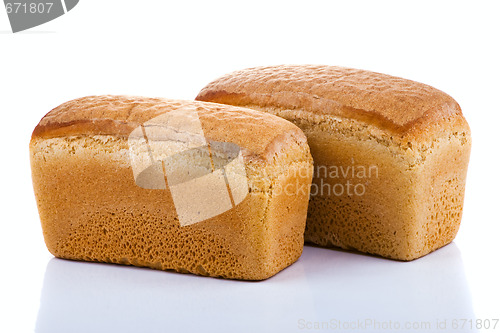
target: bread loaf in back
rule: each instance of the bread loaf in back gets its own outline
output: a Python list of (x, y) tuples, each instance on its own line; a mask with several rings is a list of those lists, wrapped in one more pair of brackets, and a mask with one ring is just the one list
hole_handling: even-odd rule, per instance
[(51, 253), (61, 258), (132, 265), (224, 278), (258, 280), (270, 277), (294, 262), (301, 255), (312, 170), (312, 160), (304, 133), (293, 124), (276, 116), (248, 109), (211, 103), (126, 96), (90, 96), (67, 102), (49, 112), (34, 130), (30, 144), (30, 152), (33, 183), (46, 244)]
[(302, 129), (307, 136), (315, 166), (305, 237), (306, 241), (325, 246), (334, 246), (361, 251), (401, 260), (411, 260), (422, 256), (451, 242), (457, 233), (461, 220), (467, 168), (471, 144), (470, 129), (456, 101), (443, 92), (424, 84), (383, 74), (349, 68), (315, 65), (283, 65), (242, 70), (221, 77), (203, 88), (196, 99), (251, 108), (279, 116), (294, 123)]

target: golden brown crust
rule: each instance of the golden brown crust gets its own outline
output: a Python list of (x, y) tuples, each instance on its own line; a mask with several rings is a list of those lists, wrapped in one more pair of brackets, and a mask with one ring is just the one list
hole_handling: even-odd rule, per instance
[(131, 96), (119, 96), (106, 95), (102, 96), (90, 96), (76, 99), (65, 103), (57, 107), (44, 116), (33, 132), (32, 139), (85, 135), (110, 135), (118, 137), (127, 137), (133, 129), (150, 119), (161, 114), (180, 108), (195, 108), (204, 126), (203, 130), (206, 137), (216, 141), (233, 142), (243, 149), (247, 158), (256, 158), (267, 160), (280, 151), (281, 147), (291, 141), (306, 143), (306, 138), (300, 129), (291, 123), (275, 116), (248, 109), (237, 107), (212, 103)]
[[(403, 136), (418, 138), (420, 132), (437, 123), (458, 117), (462, 118), (461, 109), (455, 100), (443, 92), (428, 85), (384, 74), (362, 70), (341, 67), (317, 65), (284, 65), (280, 66), (258, 67), (234, 72), (226, 75), (212, 82), (202, 89), (196, 99), (241, 106), (275, 107), (281, 109), (298, 109), (318, 114), (327, 114), (361, 121)], [(468, 130), (467, 124), (461, 121), (459, 125)]]
[[(299, 126), (307, 136), (315, 167), (304, 240), (322, 246), (333, 246), (357, 250), (399, 260), (413, 260), (451, 242), (457, 233), (460, 224), (470, 146), (470, 129), (457, 103), (448, 95), (427, 85), (383, 74), (339, 67), (302, 65), (251, 68), (226, 75), (207, 85), (196, 99), (247, 107), (279, 116)], [(360, 189), (358, 193), (348, 193), (351, 187)]]
[[(300, 257), (302, 250), (309, 189), (312, 175), (312, 162), (308, 151), (294, 144), (269, 167), (273, 170), (286, 163), (287, 169), (255, 187), (241, 203), (226, 212), (195, 224), (181, 227), (171, 192), (167, 190), (144, 189), (136, 185), (127, 152), (127, 139), (108, 136), (71, 136), (58, 138), (33, 140), (30, 149), (30, 154), (33, 184), (46, 245), (52, 254), (60, 258), (132, 265), (234, 279), (260, 280), (270, 277), (294, 262)], [(277, 189), (288, 186), (304, 188), (291, 195)], [(262, 167), (257, 171), (249, 169), (249, 178), (255, 177), (254, 172), (266, 173)], [(284, 159), (293, 154), (294, 163)]]
[[(33, 184), (46, 244), (50, 252), (59, 258), (126, 264), (233, 279), (261, 280), (272, 276), (298, 259), (302, 251), (309, 193), (312, 175), (312, 160), (304, 134), (298, 127), (278, 117), (251, 110), (211, 103), (119, 96), (97, 96), (82, 98), (63, 104), (46, 115), (34, 131), (30, 144), (30, 155)], [(204, 191), (217, 181), (197, 182), (195, 186), (181, 187), (166, 174), (167, 166), (175, 170), (185, 170), (202, 159), (208, 159), (201, 152), (192, 154), (189, 158), (163, 163), (163, 187), (141, 187), (134, 176), (134, 160), (149, 159), (152, 149), (130, 153), (136, 143), (128, 137), (133, 128), (144, 124), (159, 115), (179, 108), (189, 111), (196, 110), (206, 138), (221, 142), (232, 142), (238, 145), (243, 153), (246, 183), (241, 200), (237, 204), (234, 196), (237, 192), (230, 183), (220, 196), (227, 199), (226, 190), (231, 193), (232, 208), (189, 224), (181, 223), (182, 207), (190, 206), (192, 215), (200, 214), (202, 205), (217, 207), (222, 204), (216, 190)], [(236, 165), (225, 167), (224, 175), (230, 180), (242, 175)], [(211, 144), (210, 160), (213, 165), (217, 152)], [(190, 193), (178, 200), (179, 190)]]

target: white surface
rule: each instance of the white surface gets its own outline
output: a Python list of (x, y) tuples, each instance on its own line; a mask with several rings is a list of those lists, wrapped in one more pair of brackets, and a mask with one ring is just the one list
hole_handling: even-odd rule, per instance
[[(406, 323), (431, 322), (431, 329), (411, 329), (406, 331), (457, 332), (452, 327), (452, 319), (491, 319), (500, 317), (499, 263), (498, 168), (498, 139), (500, 71), (498, 46), (499, 6), (496, 1), (340, 2), (254, 2), (248, 3), (207, 1), (178, 4), (168, 1), (110, 1), (82, 0), (71, 12), (51, 22), (23, 33), (11, 34), (5, 11), (0, 8), (0, 107), (2, 114), (1, 204), (0, 249), (3, 256), (0, 277), (0, 332), (30, 332), (36, 328), (41, 332), (146, 332), (184, 330), (255, 332), (372, 331), (362, 327), (346, 330), (301, 328), (316, 322), (377, 320), (381, 323), (400, 322), (402, 332)], [(453, 244), (417, 261), (404, 263), (332, 250), (307, 247), (297, 263), (269, 280), (256, 283), (229, 281), (119, 266), (71, 262), (53, 259), (45, 248), (31, 186), (28, 153), (28, 144), (31, 132), (42, 116), (52, 108), (70, 99), (92, 94), (130, 94), (192, 99), (205, 84), (224, 73), (247, 67), (282, 63), (317, 63), (348, 66), (388, 73), (431, 84), (457, 99), (472, 128), (473, 144), (462, 227)], [(438, 329), (435, 320), (447, 320), (446, 329)]]
[(300, 328), (327, 322), (333, 328), (345, 325), (361, 325), (367, 329), (383, 332), (382, 325), (397, 327), (436, 327), (436, 322), (456, 318), (475, 318), (459, 249), (453, 244), (419, 260), (407, 264), (368, 256), (311, 247), (307, 247), (298, 262), (277, 275), (263, 282), (246, 282), (215, 279), (112, 265), (75, 262), (52, 258), (47, 264), (36, 327), (38, 332), (138, 332), (144, 330), (148, 332), (181, 331), (194, 332), (204, 327), (213, 331), (250, 332), (291, 332), (305, 330)]

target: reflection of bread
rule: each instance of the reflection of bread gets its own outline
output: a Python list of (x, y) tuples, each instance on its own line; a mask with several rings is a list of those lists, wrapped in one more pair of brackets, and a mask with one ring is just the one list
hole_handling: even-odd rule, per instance
[[(316, 244), (357, 250), (396, 259), (409, 260), (422, 256), (452, 241), (458, 230), (461, 218), (466, 174), (470, 149), (470, 131), (458, 105), (450, 96), (427, 85), (378, 73), (346, 68), (323, 66), (277, 66), (256, 68), (234, 72), (212, 82), (201, 91), (196, 99), (252, 108), (277, 115), (293, 122), (305, 132), (314, 158), (315, 168), (305, 239)], [(354, 185), (358, 185), (358, 192), (354, 193)]]
[[(309, 189), (312, 173), (312, 161), (304, 134), (294, 125), (275, 116), (246, 109), (209, 103), (122, 96), (98, 96), (82, 98), (65, 103), (48, 113), (34, 130), (30, 146), (33, 182), (47, 248), (56, 256), (70, 259), (119, 263), (229, 278), (258, 280), (268, 278), (297, 260), (302, 250)], [(130, 159), (149, 159), (150, 150), (133, 150), (128, 136), (134, 129), (151, 119), (165, 113), (183, 108), (195, 110), (201, 122), (207, 142), (214, 144), (210, 156), (204, 156), (206, 149), (193, 149), (163, 164), (164, 172), (199, 171), (194, 177), (198, 181), (208, 174), (207, 165), (224, 170), (226, 183), (240, 179), (242, 170), (233, 166), (237, 156), (233, 150), (236, 144), (240, 149), (249, 190), (243, 200), (233, 208), (218, 215), (190, 225), (181, 226), (170, 190), (145, 188), (136, 185)], [(219, 202), (217, 197), (200, 198), (196, 191), (187, 199), (194, 203), (198, 199), (215, 206)], [(297, 191), (277, 191), (285, 186)], [(158, 185), (152, 181), (151, 188)], [(228, 189), (224, 184), (225, 195)]]

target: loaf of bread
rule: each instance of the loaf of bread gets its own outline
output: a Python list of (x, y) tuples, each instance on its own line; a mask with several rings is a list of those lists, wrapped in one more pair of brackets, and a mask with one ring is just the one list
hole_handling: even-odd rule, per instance
[(471, 145), (470, 130), (456, 101), (443, 92), (424, 84), (383, 74), (361, 70), (330, 66), (292, 65), (254, 68), (235, 72), (224, 76), (207, 85), (198, 95), (197, 100), (214, 102), (247, 107), (277, 115), (294, 123), (302, 129), (307, 136), (315, 166), (305, 236), (306, 241), (323, 246), (332, 246), (355, 250), (401, 260), (411, 260), (422, 256), (451, 242), (457, 233), (461, 219), (466, 175)]
[(46, 244), (51, 254), (61, 258), (132, 265), (224, 278), (258, 280), (268, 278), (296, 261), (301, 254), (313, 165), (306, 138), (298, 127), (276, 116), (248, 109), (211, 103), (124, 96), (92, 96), (67, 102), (49, 112), (34, 130), (30, 144), (30, 150), (33, 184)]

